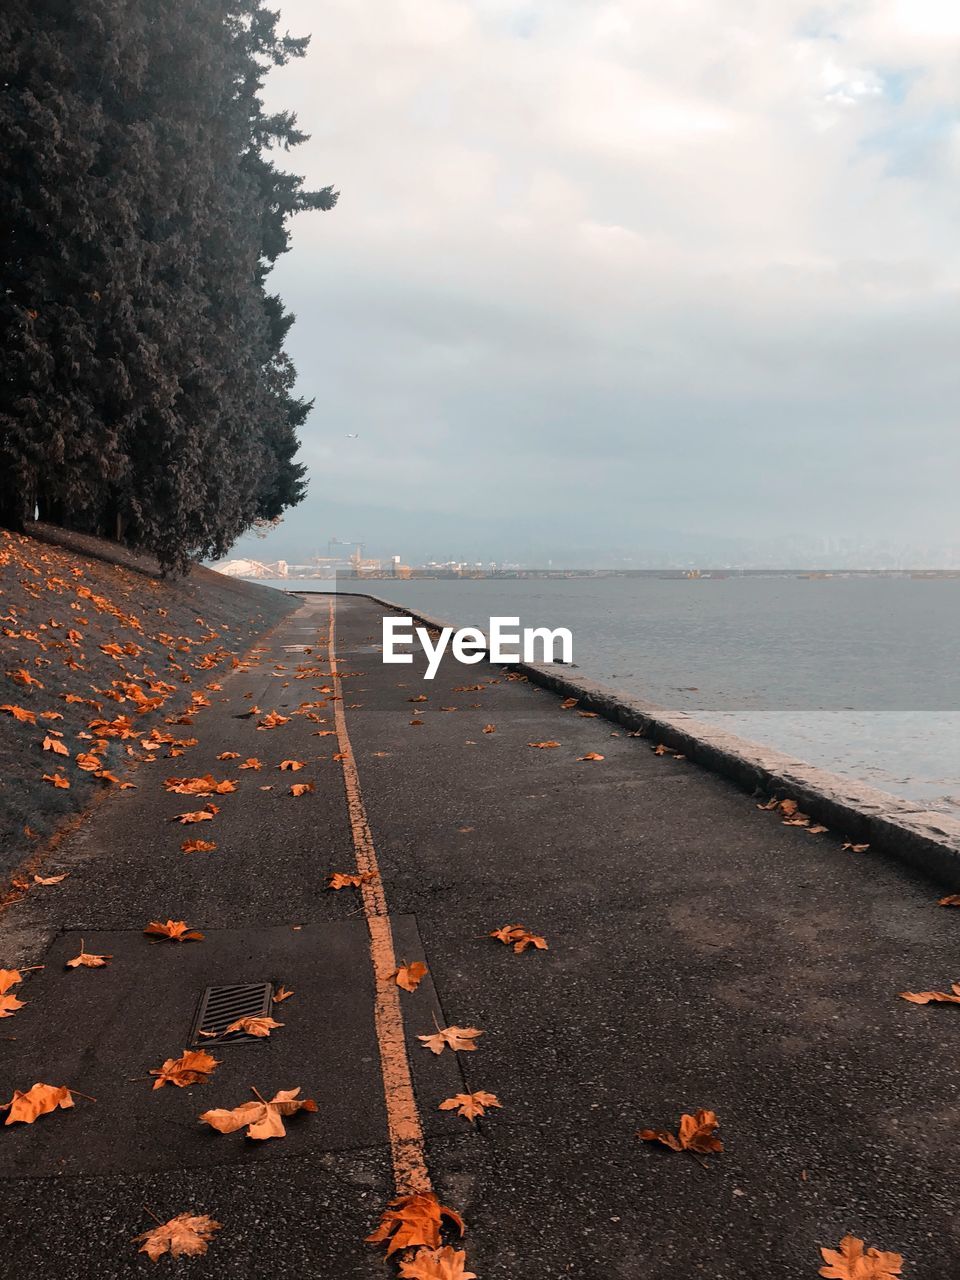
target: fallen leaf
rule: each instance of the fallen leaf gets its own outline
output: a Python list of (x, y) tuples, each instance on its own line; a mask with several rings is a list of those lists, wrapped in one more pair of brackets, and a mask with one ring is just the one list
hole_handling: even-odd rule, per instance
[(74, 1105), (71, 1089), (64, 1086), (53, 1086), (42, 1083), (35, 1083), (26, 1093), (15, 1089), (11, 1102), (0, 1105), (0, 1110), (8, 1110), (5, 1126), (18, 1123), (32, 1124), (39, 1116), (50, 1113), (57, 1109), (71, 1109)]
[(387, 1209), (382, 1212), (380, 1224), (376, 1230), (365, 1238), (367, 1242), (376, 1244), (388, 1242), (387, 1257), (399, 1250), (421, 1246), (436, 1250), (441, 1246), (440, 1234), (443, 1218), (448, 1218), (457, 1228), (461, 1236), (466, 1226), (458, 1213), (440, 1203), (435, 1194), (431, 1192), (397, 1197), (390, 1202)]
[(42, 774), (42, 780), (49, 781), (58, 789), (70, 789), (70, 784), (68, 780), (58, 774), (54, 775)]
[(604, 760), (604, 756), (602, 754), (595, 752), (590, 752), (585, 755), (578, 758), (578, 761), (600, 761)]
[(178, 942), (184, 942), (190, 940), (202, 940), (204, 936), (201, 932), (189, 929), (184, 921), (175, 921), (168, 919), (165, 923), (154, 921), (150, 922), (144, 930), (145, 934)]
[(27, 709), (15, 705), (7, 704), (0, 706), (0, 711), (8, 714), (21, 723), (36, 724), (36, 713)]
[(410, 992), (414, 992), (428, 971), (426, 964), (418, 961), (411, 964), (403, 964), (389, 976), (396, 981), (396, 985)]
[(242, 770), (261, 770), (263, 767), (263, 762), (256, 758), (248, 758), (237, 767)]
[(418, 1036), (421, 1042), (436, 1055), (441, 1054), (445, 1047), (449, 1047), (455, 1052), (464, 1051), (473, 1051), (477, 1049), (476, 1038), (485, 1033), (476, 1028), (461, 1028), (457, 1026), (452, 1026), (437, 1030), (435, 1034)]
[(315, 785), (312, 783), (299, 783), (297, 784), (292, 784), (289, 790), (289, 794), (295, 797), (299, 797), (305, 794), (311, 793), (315, 791)]
[(960, 1003), (960, 983), (952, 983), (951, 988), (952, 994), (938, 991), (914, 992), (899, 992), (900, 997), (912, 1003), (923, 1005), (933, 1002)]
[(278, 767), (282, 771), (299, 771), (305, 767), (305, 762), (290, 759), (292, 760), (283, 760)]
[(587, 710), (581, 710), (577, 712), (577, 716), (584, 718), (599, 718), (599, 713)]
[(290, 721), (290, 717), (283, 716), (276, 712), (271, 712), (258, 721), (257, 731), (275, 728)]
[(105, 967), (109, 961), (113, 958), (112, 955), (100, 955), (89, 953), (85, 953), (83, 949), (83, 941), (81, 938), (80, 947), (80, 951), (78, 955), (72, 959), (66, 962), (66, 967), (72, 968), (83, 967), (88, 967), (92, 968)]
[(208, 1052), (201, 1050), (185, 1050), (179, 1058), (166, 1060), (159, 1069), (150, 1069), (149, 1074), (158, 1078), (153, 1082), (153, 1089), (157, 1090), (168, 1084), (181, 1088), (194, 1085), (207, 1083), (209, 1075), (219, 1066), (219, 1061)]
[(491, 724), (488, 724), (483, 727), (482, 732), (485, 734), (493, 734), (496, 732), (495, 725)]
[(7, 994), (11, 988), (22, 981), (21, 971), (0, 969), (0, 1018), (12, 1017), (16, 1010), (24, 1007), (24, 1003), (15, 995)]
[(146, 1253), (151, 1260), (156, 1261), (164, 1254), (169, 1252), (172, 1257), (204, 1255), (215, 1233), (223, 1225), (210, 1217), (182, 1213), (134, 1238), (135, 1243), (143, 1241), (139, 1252)]
[(477, 1273), (465, 1271), (466, 1252), (455, 1250), (451, 1245), (436, 1250), (425, 1248), (419, 1249), (412, 1260), (400, 1261), (399, 1280), (477, 1280)]
[(951, 895), (944, 897), (939, 900), (938, 905), (945, 906), (956, 906), (960, 907), (960, 894), (956, 895)]
[(513, 925), (506, 925), (497, 930), (491, 931), (488, 936), (495, 938), (508, 945), (512, 945), (516, 953), (521, 953), (530, 946), (544, 950), (548, 949), (548, 944), (542, 936), (532, 934), (523, 925), (515, 924)]
[(535, 748), (542, 749), (558, 748), (561, 744), (557, 741), (547, 740), (549, 741), (529, 742), (528, 746)]
[(899, 1253), (880, 1251), (872, 1247), (864, 1250), (864, 1240), (851, 1236), (846, 1236), (840, 1241), (839, 1250), (821, 1248), (820, 1252), (826, 1265), (820, 1268), (819, 1275), (827, 1280), (892, 1280), (902, 1274), (903, 1258)]
[(226, 751), (219, 754), (217, 757), (218, 761), (230, 760), (239, 758), (239, 752)]
[(172, 777), (164, 780), (164, 786), (167, 791), (179, 794), (202, 796), (226, 794), (236, 791), (236, 783), (228, 779), (217, 781), (212, 775), (208, 774), (201, 777), (189, 778), (180, 778)]
[(331, 873), (328, 880), (327, 888), (337, 890), (347, 887), (358, 887), (377, 878), (375, 872), (364, 872), (362, 873)]
[(578, 698), (568, 697), (562, 701), (560, 705), (561, 709), (570, 709), (578, 705)]
[(408, 698), (407, 701), (410, 703), (423, 703), (428, 701), (428, 697), (422, 694), (417, 696)]
[(440, 1103), (438, 1109), (443, 1110), (458, 1109), (458, 1114), (473, 1122), (477, 1117), (485, 1114), (485, 1108), (490, 1107), (500, 1108), (502, 1105), (494, 1094), (482, 1090), (470, 1093), (459, 1093)]
[(282, 1118), (300, 1111), (317, 1112), (317, 1105), (313, 1099), (299, 1099), (300, 1087), (288, 1090), (281, 1090), (268, 1102), (257, 1094), (257, 1100), (245, 1103), (233, 1109), (216, 1109), (202, 1113), (199, 1119), (222, 1133), (232, 1133), (243, 1127), (247, 1129), (246, 1137), (259, 1140), (284, 1137), (287, 1133)]
[(41, 876), (37, 874), (33, 874), (33, 882), (38, 885), (45, 886), (55, 885), (63, 881), (70, 873), (61, 873), (63, 874), (46, 877)]
[(211, 852), (217, 850), (217, 843), (198, 839), (186, 840), (181, 846), (181, 851), (185, 853), (204, 852)]
[(212, 820), (214, 814), (207, 809), (182, 813), (174, 816), (170, 820), (179, 822), (184, 825), (197, 823), (208, 820)]
[(247, 1016), (239, 1018), (226, 1027), (224, 1034), (235, 1032), (243, 1032), (258, 1038), (268, 1038), (273, 1029), (284, 1026), (279, 1022), (275, 1021), (272, 1017), (259, 1015), (261, 1016)]
[(56, 754), (67, 756), (70, 754), (69, 750), (62, 741), (57, 738), (48, 736), (43, 739), (42, 749), (45, 751), (50, 751)]
[(645, 1141), (657, 1141), (676, 1151), (688, 1150), (704, 1154), (723, 1151), (723, 1143), (715, 1134), (719, 1124), (716, 1114), (709, 1110), (699, 1110), (693, 1115), (685, 1113), (681, 1116), (678, 1136), (666, 1131), (660, 1131), (645, 1129), (638, 1131), (637, 1136)]
[[(860, 843), (844, 842), (841, 847), (844, 850), (848, 850), (859, 853), (868, 851), (870, 847), (869, 843)], [(960, 898), (958, 898), (958, 905), (960, 905)]]
[(283, 984), (275, 989), (273, 996), (274, 1003), (281, 1003), (295, 994), (293, 990), (286, 988)]
[(815, 824), (807, 827), (807, 834), (814, 835), (822, 834), (828, 832), (828, 828), (819, 824)]

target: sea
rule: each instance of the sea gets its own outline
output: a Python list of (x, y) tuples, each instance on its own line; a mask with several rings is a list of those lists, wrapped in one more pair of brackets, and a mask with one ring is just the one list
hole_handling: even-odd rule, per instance
[(690, 713), (745, 737), (933, 809), (960, 815), (960, 577), (769, 576), (732, 574), (712, 577), (616, 577), (432, 579), (358, 581), (282, 580), (265, 582), (284, 590), (364, 591), (456, 624), (487, 627), (490, 616), (518, 617), (522, 626), (565, 626), (573, 633), (573, 662), (581, 673), (637, 697)]

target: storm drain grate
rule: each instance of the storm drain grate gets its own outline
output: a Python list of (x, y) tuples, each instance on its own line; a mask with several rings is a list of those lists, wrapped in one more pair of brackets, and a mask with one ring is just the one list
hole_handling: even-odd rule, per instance
[(264, 1037), (256, 1037), (244, 1032), (234, 1032), (224, 1036), (225, 1028), (240, 1018), (250, 1016), (269, 1016), (272, 1010), (273, 996), (273, 983), (258, 983), (207, 987), (201, 995), (191, 1034), (191, 1042), (198, 1046), (224, 1045), (237, 1043), (264, 1042)]

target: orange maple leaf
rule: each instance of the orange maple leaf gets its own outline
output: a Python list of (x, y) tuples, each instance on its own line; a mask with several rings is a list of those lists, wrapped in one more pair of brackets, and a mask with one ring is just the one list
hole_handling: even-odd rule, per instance
[(281, 761), (278, 767), (281, 771), (299, 771), (305, 767), (305, 762), (291, 759)]
[(80, 945), (80, 950), (78, 955), (72, 959), (66, 962), (66, 967), (72, 968), (83, 967), (97, 968), (106, 966), (109, 961), (113, 958), (112, 955), (99, 955), (85, 952), (83, 948), (83, 941), (81, 938)]
[(363, 884), (376, 879), (376, 872), (364, 872), (360, 873), (331, 873), (328, 880), (327, 888), (337, 890), (347, 887), (359, 887)]
[(240, 1031), (262, 1039), (268, 1037), (273, 1029), (285, 1025), (268, 1016), (244, 1016), (229, 1024), (226, 1028), (224, 1034)]
[(167, 791), (182, 794), (201, 796), (207, 796), (217, 794), (226, 794), (236, 790), (236, 783), (227, 779), (216, 781), (212, 775), (208, 774), (201, 777), (189, 778), (181, 778), (173, 777), (165, 779), (164, 784)]
[(202, 940), (204, 936), (200, 931), (190, 929), (184, 921), (175, 921), (169, 918), (165, 923), (157, 921), (151, 921), (144, 929), (145, 934), (177, 942), (184, 942), (190, 940)]
[(297, 1098), (300, 1091), (299, 1087), (289, 1090), (280, 1090), (269, 1102), (253, 1089), (257, 1100), (245, 1103), (233, 1109), (215, 1109), (202, 1113), (199, 1119), (222, 1133), (231, 1133), (246, 1126), (248, 1138), (259, 1140), (284, 1137), (287, 1133), (282, 1119), (300, 1111), (317, 1112), (317, 1106), (314, 1100)]
[(217, 850), (217, 843), (198, 839), (184, 841), (181, 847), (181, 851), (185, 853), (204, 852), (209, 852)]
[(389, 1204), (388, 1208), (383, 1211), (379, 1227), (365, 1238), (367, 1242), (376, 1244), (388, 1242), (387, 1257), (399, 1250), (414, 1247), (425, 1246), (431, 1249), (439, 1249), (441, 1243), (440, 1234), (443, 1218), (448, 1218), (457, 1228), (462, 1237), (465, 1229), (463, 1219), (452, 1209), (441, 1204), (433, 1192), (396, 1197)]
[(864, 1250), (864, 1240), (848, 1235), (841, 1240), (838, 1250), (821, 1247), (820, 1251), (826, 1265), (820, 1268), (819, 1275), (827, 1280), (892, 1280), (902, 1274), (903, 1256), (897, 1253), (877, 1250), (874, 1246)]
[(411, 964), (403, 964), (389, 976), (395, 981), (396, 985), (410, 992), (414, 992), (428, 971), (426, 964), (418, 961)]
[(153, 1084), (153, 1089), (157, 1090), (168, 1084), (181, 1088), (197, 1084), (207, 1084), (209, 1075), (219, 1065), (219, 1061), (209, 1053), (203, 1050), (185, 1050), (179, 1058), (165, 1060), (159, 1069), (150, 1069), (149, 1074), (157, 1077)]
[(449, 1110), (458, 1109), (458, 1114), (473, 1122), (479, 1116), (484, 1115), (487, 1107), (501, 1108), (502, 1104), (494, 1094), (483, 1091), (477, 1091), (470, 1093), (459, 1093), (441, 1102), (438, 1109), (443, 1110)]
[(257, 726), (258, 730), (270, 729), (289, 722), (290, 717), (283, 716), (276, 712), (270, 712), (259, 721)]
[(293, 990), (287, 988), (282, 984), (274, 990), (273, 999), (275, 1003), (283, 1002), (295, 994)]
[(237, 759), (239, 758), (239, 752), (225, 751), (217, 755), (217, 760), (221, 761)]
[(449, 1245), (437, 1250), (420, 1248), (412, 1260), (400, 1262), (399, 1280), (477, 1280), (477, 1274), (465, 1270), (466, 1255), (465, 1251), (458, 1251)]
[(12, 1017), (16, 1010), (24, 1007), (24, 1003), (16, 996), (8, 993), (10, 988), (22, 982), (22, 973), (17, 970), (0, 969), (0, 1018)]
[(548, 740), (547, 741), (529, 742), (528, 746), (540, 749), (546, 749), (557, 748), (561, 745), (558, 741)]
[(951, 988), (952, 994), (939, 991), (913, 992), (899, 992), (900, 998), (916, 1004), (924, 1005), (933, 1002), (960, 1003), (960, 983), (952, 983)]
[(704, 1154), (714, 1152), (718, 1153), (723, 1151), (722, 1141), (714, 1134), (720, 1124), (714, 1111), (700, 1109), (693, 1115), (685, 1113), (681, 1116), (678, 1136), (666, 1131), (646, 1129), (638, 1131), (637, 1136), (645, 1141), (657, 1141), (676, 1151), (687, 1150)]
[(18, 1123), (32, 1124), (40, 1116), (58, 1109), (71, 1109), (74, 1105), (71, 1090), (65, 1086), (53, 1086), (38, 1082), (25, 1092), (15, 1090), (11, 1101), (5, 1104), (0, 1104), (0, 1110), (8, 1110), (5, 1126)]
[(314, 792), (315, 788), (314, 783), (301, 783), (297, 784), (292, 784), (289, 790), (290, 794), (295, 797), (299, 797), (305, 794)]
[(69, 873), (62, 873), (62, 874), (44, 877), (37, 874), (33, 874), (33, 882), (38, 885), (43, 886), (51, 886), (60, 883), (68, 877)]
[(461, 1028), (457, 1026), (451, 1026), (437, 1030), (435, 1034), (418, 1036), (423, 1045), (436, 1055), (441, 1054), (448, 1045), (453, 1051), (473, 1051), (477, 1049), (476, 1038), (485, 1033), (478, 1028)]
[(512, 945), (516, 953), (521, 953), (528, 947), (532, 946), (537, 949), (548, 949), (548, 944), (542, 936), (532, 934), (524, 926), (517, 924), (503, 926), (499, 929), (490, 932), (488, 936), (495, 938), (508, 945)]
[(45, 736), (43, 741), (42, 748), (45, 751), (49, 751), (59, 755), (69, 756), (69, 750), (61, 740), (55, 737)]
[(156, 1261), (164, 1254), (169, 1252), (172, 1257), (204, 1255), (215, 1233), (223, 1225), (208, 1216), (182, 1213), (134, 1238), (135, 1243), (143, 1241), (139, 1252), (146, 1253), (151, 1260)]
[(42, 780), (49, 781), (58, 789), (70, 789), (70, 782), (59, 774), (50, 775), (46, 773), (42, 775)]
[(4, 704), (0, 706), (0, 711), (10, 715), (19, 722), (35, 725), (37, 717), (35, 712), (29, 710), (16, 705)]
[(603, 761), (605, 757), (601, 754), (596, 752), (590, 752), (578, 758), (578, 762), (591, 761)]
[(174, 815), (171, 821), (178, 821), (183, 825), (197, 823), (208, 820), (212, 820), (214, 813), (207, 809), (192, 811)]
[(258, 758), (248, 758), (237, 767), (242, 770), (260, 770), (263, 768), (263, 764)]

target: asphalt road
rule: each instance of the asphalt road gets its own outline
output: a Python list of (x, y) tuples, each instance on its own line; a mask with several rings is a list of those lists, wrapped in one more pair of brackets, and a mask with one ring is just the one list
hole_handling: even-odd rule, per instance
[[(465, 1216), (468, 1265), (483, 1280), (651, 1280), (816, 1277), (821, 1249), (850, 1233), (905, 1256), (904, 1280), (939, 1280), (960, 1274), (958, 1056), (960, 1013), (950, 1005), (918, 1007), (896, 998), (900, 990), (944, 989), (956, 977), (960, 912), (937, 907), (938, 889), (894, 862), (841, 850), (843, 832), (814, 836), (783, 823), (730, 785), (536, 688), (489, 666), (444, 662), (437, 679), (379, 660), (381, 610), (366, 600), (340, 600), (337, 627), (347, 721), (399, 953), (428, 963), (430, 977), (401, 1003), (429, 1170), (440, 1198)], [(330, 706), (266, 731), (244, 715), (251, 704), (287, 715), (303, 700), (324, 700), (322, 678), (295, 680), (296, 666), (326, 629), (327, 601), (315, 597), (271, 635), (256, 671), (234, 673), (194, 727), (200, 744), (181, 759), (138, 766), (135, 790), (112, 796), (43, 870), (71, 873), (60, 885), (33, 890), (1, 918), (0, 966), (46, 963), (23, 984), (27, 1006), (0, 1026), (0, 1093), (41, 1081), (69, 1085), (98, 1099), (0, 1133), (0, 1274), (24, 1279), (129, 1277), (151, 1269), (130, 1238), (152, 1225), (147, 1214), (210, 1213), (225, 1225), (205, 1258), (177, 1263), (179, 1274), (348, 1279), (392, 1274), (364, 1239), (393, 1193), (367, 938), (355, 891), (325, 892), (326, 875), (355, 865), (335, 736), (310, 736), (334, 725)], [(263, 1044), (227, 1046), (208, 1085), (153, 1091), (145, 1073), (185, 1048), (199, 991), (221, 981), (283, 981), (296, 992), (275, 1014), (285, 1025)], [(250, 1089), (303, 1088), (320, 1110), (288, 1121), (288, 1138), (259, 1145), (196, 1126), (199, 1110), (245, 1102)], [(726, 1151), (702, 1163), (636, 1139), (638, 1127), (675, 1128), (681, 1112), (715, 1109)], [(169, 819), (204, 803), (164, 791), (163, 777), (209, 773), (241, 780), (213, 821), (185, 828)], [(436, 1021), (484, 1029), (477, 1053), (435, 1058), (418, 1045)], [(460, 1089), (493, 1091), (504, 1105), (473, 1126), (437, 1105)], [(204, 943), (151, 945), (141, 934), (146, 921), (170, 916), (204, 930)], [(550, 950), (517, 954), (485, 935), (508, 922), (546, 936)], [(115, 955), (105, 970), (64, 970), (81, 936), (87, 950)], [(227, 750), (264, 760), (260, 773), (215, 758)], [(180, 853), (189, 836), (217, 841), (215, 853)], [(313, 781), (315, 792), (292, 798), (290, 781)], [(276, 769), (284, 757), (307, 762), (295, 775)]]

